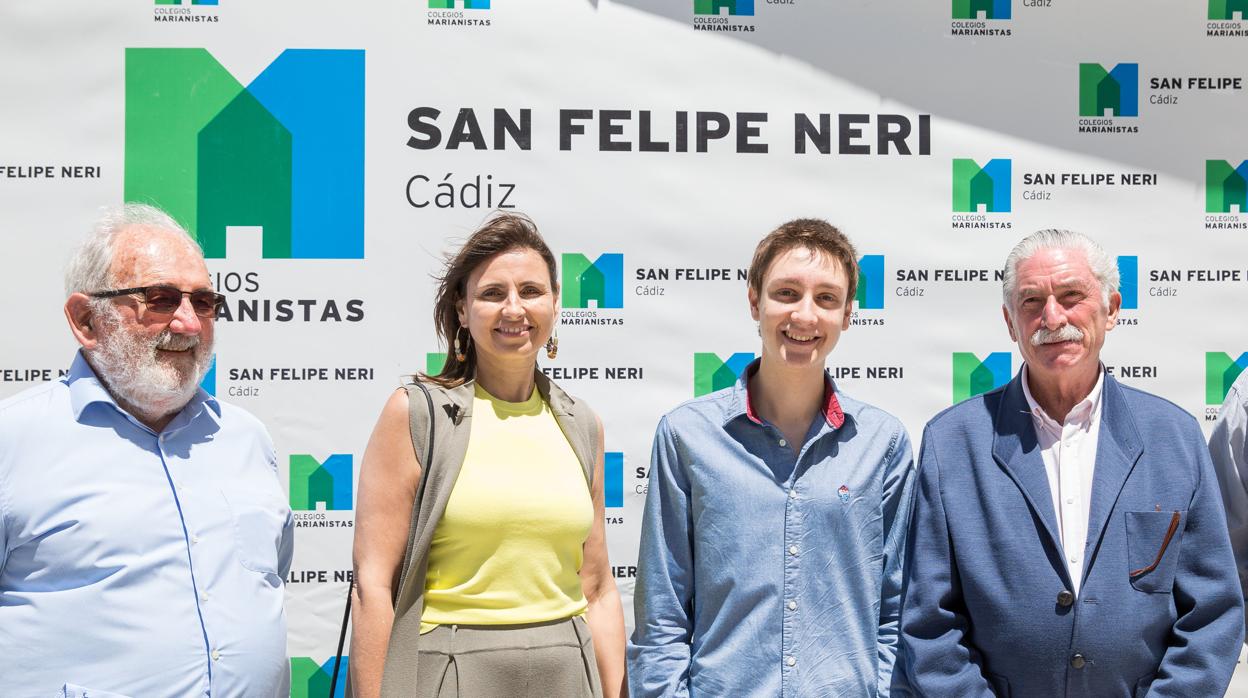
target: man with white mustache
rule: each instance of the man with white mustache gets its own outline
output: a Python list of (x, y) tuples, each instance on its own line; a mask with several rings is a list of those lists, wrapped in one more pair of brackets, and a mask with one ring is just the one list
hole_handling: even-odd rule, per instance
[(74, 254), (67, 268), (65, 315), (80, 348), (66, 377), (0, 401), (0, 682), (0, 695), (7, 697), (288, 696), (289, 687), (283, 583), (292, 555), (292, 517), (277, 479), (274, 449), (265, 428), (247, 412), (218, 401), (198, 386), (213, 360), (214, 321), (224, 298), (213, 291), (200, 247), (170, 216), (148, 205), (129, 204), (106, 213)]
[(1011, 338), (1017, 343), (1025, 364), (1010, 384), (958, 404), (929, 421), (922, 442), (901, 626), (902, 652), (914, 692), (923, 696), (1104, 697), (1127, 696), (1221, 696), (1227, 690), (1244, 632), (1241, 597), (1215, 474), (1197, 420), (1168, 401), (1118, 383), (1099, 361), (1105, 334), (1115, 326), (1121, 302), (1116, 261), (1089, 237), (1066, 230), (1042, 230), (1017, 243), (1004, 265), (1003, 314)]

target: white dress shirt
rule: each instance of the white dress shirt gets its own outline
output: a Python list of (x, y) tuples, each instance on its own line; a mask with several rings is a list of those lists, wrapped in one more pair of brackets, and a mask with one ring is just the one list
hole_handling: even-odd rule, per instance
[(1072, 582), (1072, 592), (1078, 595), (1085, 558), (1092, 486), (1099, 434), (1104, 370), (1102, 369), (1091, 392), (1072, 408), (1060, 424), (1046, 414), (1033, 397), (1029, 387), (1028, 369), (1024, 364), (1022, 385), (1036, 431), (1045, 468), (1064, 552), (1064, 557)]
[(1248, 598), (1248, 371), (1244, 371), (1229, 390), (1219, 413), (1209, 444), (1210, 451), (1221, 490), (1233, 548), (1245, 597)]

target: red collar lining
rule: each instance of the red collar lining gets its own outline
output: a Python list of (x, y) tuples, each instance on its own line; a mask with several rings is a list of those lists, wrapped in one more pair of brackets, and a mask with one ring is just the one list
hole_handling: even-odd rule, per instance
[[(844, 425), (845, 416), (837, 398), (834, 384), (825, 372), (825, 387), (822, 411), (825, 420), (831, 427), (839, 429)], [(755, 412), (749, 386), (749, 379), (757, 370), (757, 364), (745, 375), (746, 405), (746, 415), (749, 420), (761, 426), (763, 422)]]

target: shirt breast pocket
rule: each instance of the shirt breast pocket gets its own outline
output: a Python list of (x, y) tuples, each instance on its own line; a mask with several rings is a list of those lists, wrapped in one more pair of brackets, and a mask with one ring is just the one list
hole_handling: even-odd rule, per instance
[(286, 507), (275, 494), (267, 491), (233, 489), (221, 491), (229, 506), (235, 538), (235, 546), (240, 562), (245, 568), (261, 574), (278, 576), (279, 551), (286, 518)]
[(1187, 511), (1159, 511), (1125, 512), (1128, 567), (1127, 573), (1133, 587), (1139, 591), (1151, 593), (1172, 593), (1173, 584), (1178, 560), (1183, 524)]

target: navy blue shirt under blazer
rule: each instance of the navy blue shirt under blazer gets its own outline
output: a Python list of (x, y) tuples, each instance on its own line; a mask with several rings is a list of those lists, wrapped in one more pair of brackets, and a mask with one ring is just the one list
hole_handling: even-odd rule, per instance
[[(962, 402), (936, 416), (925, 428), (908, 558), (911, 566), (903, 596), (902, 647), (915, 692), (933, 698), (991, 696), (1108, 698), (1122, 696), (1222, 697), (1233, 673), (1243, 637), (1242, 599), (1214, 473), (1199, 425), (1192, 416), (1166, 400), (1122, 385), (1106, 374), (1091, 501), (1083, 581), (1077, 599), (1061, 593), (1071, 588), (1042, 457), (1019, 375), (1005, 387)], [(1180, 520), (1156, 567), (1142, 574), (1158, 557), (1176, 511)]]

